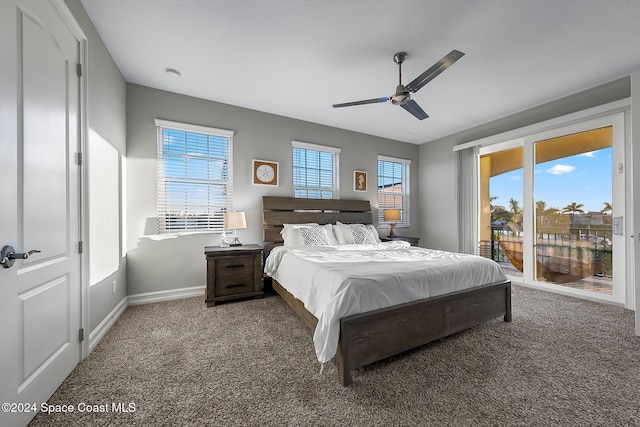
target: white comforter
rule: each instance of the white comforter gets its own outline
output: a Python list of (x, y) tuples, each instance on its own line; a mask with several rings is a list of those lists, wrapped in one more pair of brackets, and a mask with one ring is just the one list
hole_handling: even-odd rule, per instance
[(478, 256), (413, 247), (406, 242), (395, 241), (371, 245), (344, 245), (319, 247), (307, 246), (274, 248), (265, 262), (265, 273), (274, 278), (305, 306), (319, 320), (314, 335), (314, 344), (318, 360), (323, 363), (329, 361), (336, 353), (339, 336), (339, 321), (342, 317), (486, 284), (507, 280), (506, 276), (495, 262)]

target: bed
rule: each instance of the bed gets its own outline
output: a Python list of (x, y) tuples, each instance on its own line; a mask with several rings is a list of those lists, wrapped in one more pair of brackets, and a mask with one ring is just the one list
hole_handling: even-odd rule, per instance
[[(453, 275), (451, 288), (457, 290), (355, 313), (328, 320), (316, 305), (314, 300), (307, 300), (306, 306), (299, 291), (300, 287), (291, 274), (277, 274), (274, 258), (288, 257), (290, 261), (299, 255), (291, 252), (303, 253), (312, 258), (330, 256), (334, 248), (284, 248), (281, 232), (285, 224), (372, 224), (372, 216), (369, 202), (361, 200), (322, 200), (264, 196), (263, 201), (265, 256), (265, 271), (268, 275), (275, 276), (272, 280), (273, 289), (283, 298), (314, 332), (314, 343), (319, 360), (326, 361), (327, 354), (318, 349), (316, 338), (319, 323), (323, 328), (327, 321), (337, 323), (337, 345), (332, 349), (339, 362), (339, 381), (344, 386), (351, 384), (353, 370), (502, 316), (505, 322), (511, 322), (511, 284), (503, 273), (488, 282), (486, 276), (472, 287), (456, 285), (458, 276)], [(330, 281), (331, 274), (323, 276), (322, 264), (330, 261), (323, 261), (307, 264), (303, 271), (315, 271), (305, 277), (313, 276), (332, 286), (341, 286)], [(410, 248), (402, 242), (390, 242), (392, 251), (403, 256), (414, 257), (429, 250), (418, 248)], [(373, 257), (384, 244), (357, 247), (348, 255), (362, 259), (369, 249)], [(471, 258), (476, 262), (493, 262), (482, 258), (459, 254), (446, 254), (450, 258)], [(429, 252), (433, 257), (445, 255), (434, 251)], [(391, 266), (399, 263), (395, 260), (385, 265)], [(340, 262), (332, 258), (331, 263)], [(281, 284), (277, 277), (283, 277)]]

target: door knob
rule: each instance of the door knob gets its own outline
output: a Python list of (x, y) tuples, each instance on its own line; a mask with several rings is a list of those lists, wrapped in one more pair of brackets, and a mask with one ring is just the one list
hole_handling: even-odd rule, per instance
[(11, 268), (13, 265), (16, 259), (27, 259), (31, 254), (42, 252), (39, 250), (31, 250), (25, 253), (16, 253), (14, 248), (9, 245), (5, 245), (0, 252), (0, 264), (5, 268)]

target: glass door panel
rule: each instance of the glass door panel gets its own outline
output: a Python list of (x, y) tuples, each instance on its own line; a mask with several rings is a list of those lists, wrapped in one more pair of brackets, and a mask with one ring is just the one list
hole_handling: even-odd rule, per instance
[(487, 153), (480, 156), (480, 208), (479, 237), (480, 255), (495, 260), (509, 276), (522, 278), (523, 274), (523, 162), (523, 146)]
[(613, 125), (534, 142), (535, 162), (533, 178), (535, 199), (535, 248), (534, 279), (541, 282), (611, 295), (613, 291), (612, 280), (613, 276), (612, 201), (612, 157)]

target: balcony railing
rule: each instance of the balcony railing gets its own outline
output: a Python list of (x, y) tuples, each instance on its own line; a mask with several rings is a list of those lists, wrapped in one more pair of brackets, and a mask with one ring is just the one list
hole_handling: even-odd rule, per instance
[[(584, 269), (585, 274), (608, 278), (612, 278), (612, 235), (610, 226), (592, 226), (576, 226), (559, 228), (551, 227), (537, 227), (536, 234), (536, 260), (540, 275), (544, 268), (555, 270), (556, 274), (565, 270), (565, 280), (573, 278), (566, 271), (570, 269), (575, 269), (576, 265), (588, 265), (595, 273), (591, 274), (590, 270)], [(479, 250), (480, 255), (502, 263), (509, 262), (522, 272), (522, 230), (512, 225), (493, 225), (491, 229), (491, 239), (480, 241)], [(520, 266), (514, 259), (513, 251), (518, 252), (518, 243), (520, 254)], [(562, 281), (562, 278), (549, 274), (549, 277), (555, 277), (551, 281)]]

